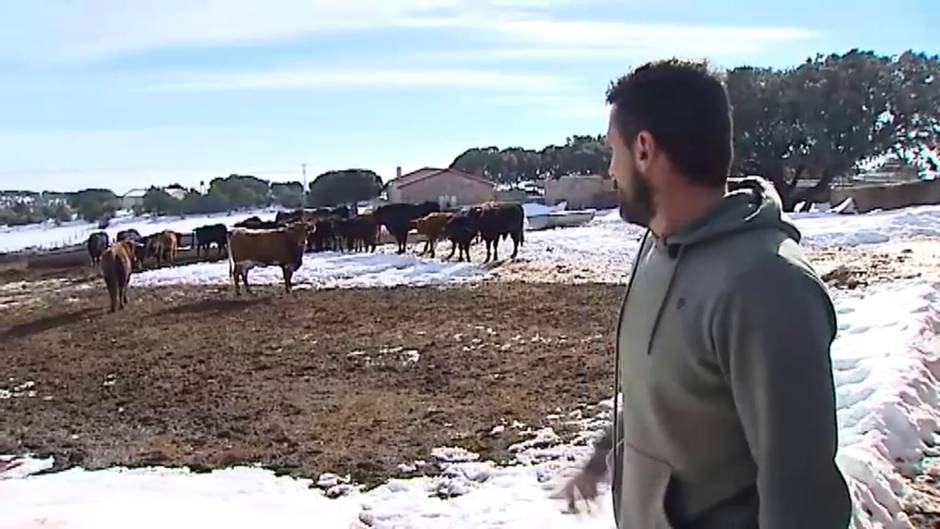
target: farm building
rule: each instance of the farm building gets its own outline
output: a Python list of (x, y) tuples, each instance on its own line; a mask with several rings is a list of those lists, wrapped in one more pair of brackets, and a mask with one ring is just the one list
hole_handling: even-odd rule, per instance
[(608, 208), (617, 206), (617, 194), (611, 179), (596, 175), (569, 175), (556, 179), (552, 179), (545, 182), (545, 204), (553, 205), (563, 202), (567, 202), (567, 209), (596, 208)]
[(482, 177), (454, 169), (424, 168), (402, 175), (399, 168), (397, 177), (386, 184), (389, 202), (397, 202), (418, 203), (426, 201), (434, 201), (446, 206), (470, 205), (495, 200), (494, 183)]
[(137, 189), (132, 189), (121, 196), (121, 208), (130, 210), (137, 206), (141, 206), (143, 203), (143, 199), (147, 190), (139, 188)]

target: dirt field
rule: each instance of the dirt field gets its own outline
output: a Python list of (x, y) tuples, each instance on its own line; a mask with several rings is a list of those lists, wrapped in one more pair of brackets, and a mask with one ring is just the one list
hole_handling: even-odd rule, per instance
[[(101, 282), (93, 268), (31, 269), (13, 263), (0, 266), (0, 453), (35, 452), (56, 455), (56, 469), (79, 464), (89, 469), (116, 465), (186, 465), (198, 470), (257, 463), (281, 473), (314, 478), (323, 472), (349, 473), (355, 481), (372, 486), (400, 473), (397, 464), (429, 459), (432, 447), (457, 445), (498, 461), (508, 459), (507, 446), (522, 439), (514, 421), (538, 428), (549, 424), (564, 436), (564, 426), (545, 417), (582, 408), (612, 395), (612, 330), (622, 285), (591, 283), (590, 267), (568, 271), (523, 259), (496, 267), (493, 280), (472, 287), (302, 291), (286, 296), (277, 285), (259, 289), (259, 297), (235, 300), (226, 287), (174, 287), (130, 290), (130, 309), (115, 315), (108, 314)], [(935, 277), (940, 268), (940, 242), (923, 238), (857, 248), (810, 252), (811, 259), (832, 289), (849, 289), (914, 277)], [(910, 512), (917, 527), (935, 527), (940, 509), (932, 474), (912, 482), (919, 495)], [(490, 434), (496, 425), (507, 426), (501, 435)]]
[(482, 453), (484, 458), (505, 459), (507, 446), (520, 439), (511, 427), (498, 437), (489, 434), (493, 426), (520, 421), (537, 427), (558, 408), (566, 412), (611, 394), (611, 331), (621, 287), (600, 285), (579, 286), (491, 283), (474, 288), (306, 291), (284, 296), (274, 286), (255, 299), (234, 300), (229, 292), (205, 288), (132, 289), (130, 309), (114, 315), (105, 313), (103, 292), (77, 277), (79, 281), (9, 282), (0, 289), (0, 338), (3, 360), (0, 397), (0, 453), (31, 451), (54, 454), (60, 467), (78, 464), (91, 468), (123, 464), (187, 465), (207, 469), (241, 463), (259, 463), (285, 473), (314, 477), (325, 471), (351, 474), (355, 480), (372, 485), (395, 473), (396, 464), (429, 458), (433, 446), (456, 445)]

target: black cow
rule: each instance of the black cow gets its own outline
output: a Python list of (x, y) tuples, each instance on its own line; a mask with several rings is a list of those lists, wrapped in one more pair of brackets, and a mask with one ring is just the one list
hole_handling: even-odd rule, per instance
[(207, 256), (212, 243), (217, 245), (219, 257), (227, 251), (227, 242), (228, 228), (223, 224), (214, 224), (199, 227), (194, 230), (194, 234), (197, 259), (200, 255), (200, 251), (204, 248)]
[(315, 251), (336, 250), (340, 249), (336, 242), (336, 237), (337, 233), (336, 226), (336, 220), (328, 218), (324, 218), (315, 221), (313, 230), (308, 234), (307, 243), (307, 251)]
[(285, 211), (278, 211), (275, 217), (275, 222), (277, 223), (286, 225), (288, 223), (304, 220), (306, 219), (305, 211), (302, 209), (287, 212)]
[(374, 211), (373, 216), (378, 225), (385, 225), (389, 232), (397, 240), (399, 254), (404, 253), (407, 245), (407, 237), (412, 221), (431, 213), (440, 211), (440, 206), (435, 202), (428, 201), (420, 204), (395, 203), (381, 206)]
[(504, 239), (508, 236), (512, 237), (514, 248), (511, 258), (516, 259), (519, 245), (524, 242), (524, 210), (520, 204), (510, 203), (488, 203), (471, 209), (469, 215), (473, 218), (487, 249), (487, 256), (484, 263), (490, 262), (492, 245), (492, 260), (498, 260), (498, 245), (500, 237)]
[(276, 229), (284, 227), (285, 224), (275, 221), (262, 221), (258, 216), (253, 216), (234, 224), (234, 227), (238, 228), (257, 229)]
[(141, 270), (148, 258), (156, 258), (158, 253), (158, 241), (161, 233), (157, 233), (148, 235), (140, 239), (134, 249), (136, 264)]
[(135, 242), (141, 242), (142, 238), (139, 232), (135, 229), (128, 229), (118, 232), (116, 237), (116, 241), (119, 242), (126, 240), (129, 240)]
[(375, 219), (372, 214), (367, 214), (348, 219), (344, 219), (337, 222), (338, 234), (346, 243), (347, 249), (351, 251), (369, 251), (373, 252), (376, 251), (378, 226)]
[(88, 253), (90, 257), (91, 266), (97, 266), (100, 262), (101, 256), (108, 247), (110, 242), (107, 233), (103, 231), (99, 231), (91, 234), (86, 243)]
[(458, 261), (462, 262), (465, 254), (468, 262), (471, 262), (470, 253), (470, 246), (479, 233), (475, 218), (467, 212), (455, 214), (447, 223), (444, 229), (444, 234), (452, 243), (451, 253), (445, 259), (450, 260), (458, 248), (460, 252)]

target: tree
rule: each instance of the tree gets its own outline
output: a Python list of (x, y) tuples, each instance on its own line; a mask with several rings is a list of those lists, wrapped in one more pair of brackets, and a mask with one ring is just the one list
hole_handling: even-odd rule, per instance
[(475, 148), (469, 149), (458, 156), (451, 165), (451, 167), (488, 178), (499, 183), (512, 185), (541, 178), (555, 178), (571, 174), (606, 174), (610, 161), (611, 153), (604, 136), (571, 136), (563, 146), (549, 146), (537, 151), (514, 147), (501, 150), (497, 147)]
[[(853, 171), (863, 161), (882, 154), (919, 152), (919, 147), (936, 143), (940, 111), (936, 89), (939, 59), (907, 52), (896, 59), (854, 50), (842, 55), (818, 56), (795, 68), (783, 71), (742, 67), (729, 71), (726, 80), (735, 123), (735, 173), (758, 174), (773, 182), (788, 211), (795, 205), (827, 190), (835, 178)], [(797, 188), (800, 179), (811, 179), (815, 184), (801, 189)]]
[(271, 204), (271, 193), (269, 182), (249, 175), (241, 175), (233, 174), (223, 178), (216, 178), (210, 181), (208, 194), (214, 200), (225, 204), (227, 209), (234, 209), (254, 207), (263, 207)]
[(271, 192), (275, 203), (288, 208), (300, 208), (303, 204), (303, 198), (304, 192), (303, 185), (299, 182), (275, 182), (271, 184)]
[(378, 174), (370, 170), (360, 169), (348, 169), (337, 171), (330, 171), (317, 176), (309, 186), (310, 193), (308, 199), (309, 204), (315, 207), (354, 203), (375, 198), (381, 193), (383, 187), (381, 179)]
[(72, 194), (69, 201), (69, 205), (75, 210), (82, 219), (91, 222), (107, 219), (113, 216), (119, 205), (118, 197), (111, 190), (105, 189), (87, 189)]
[(142, 201), (141, 210), (144, 212), (158, 215), (177, 214), (182, 212), (182, 202), (176, 199), (163, 189), (155, 187), (150, 187), (145, 193)]

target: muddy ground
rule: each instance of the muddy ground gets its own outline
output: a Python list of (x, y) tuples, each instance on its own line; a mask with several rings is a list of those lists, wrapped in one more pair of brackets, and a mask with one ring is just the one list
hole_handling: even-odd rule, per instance
[[(551, 425), (564, 436), (564, 425), (545, 419), (609, 397), (612, 392), (612, 330), (622, 285), (591, 282), (590, 269), (569, 271), (523, 259), (494, 268), (495, 280), (462, 287), (280, 292), (280, 286), (259, 288), (260, 296), (236, 300), (227, 288), (190, 286), (130, 290), (131, 306), (121, 314), (108, 314), (101, 282), (93, 268), (32, 269), (13, 263), (0, 266), (0, 453), (55, 454), (57, 468), (79, 465), (90, 468), (124, 465), (187, 465), (198, 470), (257, 463), (282, 473), (313, 478), (326, 471), (350, 475), (358, 482), (373, 486), (400, 473), (397, 464), (429, 459), (432, 447), (459, 446), (498, 461), (509, 459), (508, 446), (522, 438), (514, 420), (535, 428)], [(851, 289), (916, 277), (935, 277), (940, 269), (940, 241), (923, 239), (808, 252), (816, 267), (832, 289)], [(917, 527), (935, 527), (940, 498), (934, 483), (920, 481), (915, 487), (920, 495), (911, 512)], [(491, 435), (493, 426), (507, 425), (502, 434)]]
[[(13, 300), (0, 308), (0, 435), (0, 453), (53, 453), (61, 466), (80, 464), (89, 468), (151, 464), (217, 468), (239, 463), (259, 463), (283, 472), (312, 478), (325, 471), (349, 474), (357, 481), (373, 485), (396, 473), (396, 464), (429, 459), (433, 446), (458, 445), (498, 461), (507, 458), (506, 447), (521, 439), (515, 429), (491, 436), (492, 427), (517, 421), (535, 426), (544, 425), (546, 415), (601, 400), (611, 394), (611, 331), (621, 287), (608, 285), (550, 285), (491, 283), (472, 288), (407, 288), (387, 290), (300, 291), (284, 296), (273, 286), (257, 298), (235, 299), (224, 289), (182, 287), (131, 290), (128, 310), (108, 315), (102, 292), (88, 283), (48, 280), (40, 283), (7, 283), (0, 293)], [(9, 295), (34, 288), (30, 295)]]

